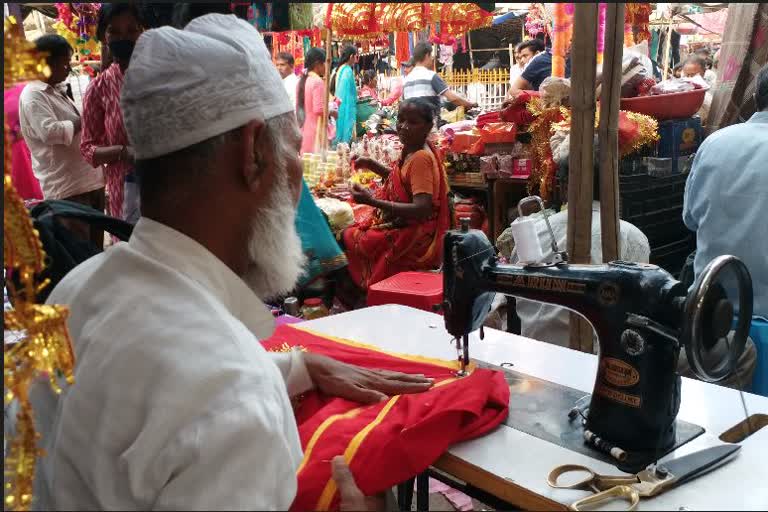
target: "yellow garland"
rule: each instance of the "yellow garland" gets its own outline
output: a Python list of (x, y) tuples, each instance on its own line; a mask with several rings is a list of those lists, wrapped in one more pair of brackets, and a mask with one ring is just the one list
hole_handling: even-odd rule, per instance
[[(48, 283), (35, 283), (35, 276), (43, 270), (45, 254), (22, 199), (14, 188), (11, 177), (11, 148), (9, 127), (4, 123), (4, 267), (18, 275), (22, 290), (9, 286), (14, 308), (5, 312), (5, 328), (22, 333), (22, 338), (4, 352), (4, 406), (17, 399), (19, 406), (15, 435), (9, 442), (8, 454), (4, 462), (4, 510), (28, 510), (32, 504), (36, 458), (43, 453), (37, 445), (39, 436), (35, 429), (32, 409), (29, 399), (29, 389), (34, 379), (42, 375), (47, 375), (55, 392), (61, 392), (56, 378), (63, 377), (68, 384), (73, 382), (73, 354), (66, 324), (68, 310), (64, 306), (34, 304), (36, 293)], [(51, 73), (42, 56), (13, 27), (18, 23), (12, 16), (4, 21), (4, 68), (5, 88), (30, 79), (43, 79)]]

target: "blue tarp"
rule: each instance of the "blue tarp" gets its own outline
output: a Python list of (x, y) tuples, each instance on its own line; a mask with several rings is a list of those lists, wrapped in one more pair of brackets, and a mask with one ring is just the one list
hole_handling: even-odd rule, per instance
[(522, 17), (525, 15), (523, 14), (519, 15), (511, 11), (506, 14), (494, 17), (492, 25), (496, 25)]

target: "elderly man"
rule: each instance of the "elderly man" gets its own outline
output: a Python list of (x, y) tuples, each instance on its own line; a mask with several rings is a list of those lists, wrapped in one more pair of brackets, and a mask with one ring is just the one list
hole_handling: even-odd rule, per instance
[[(231, 15), (213, 14), (194, 19), (183, 31), (168, 27), (147, 31), (138, 40), (120, 98), (128, 136), (135, 151), (141, 191), (141, 217), (129, 242), (120, 244), (74, 269), (51, 293), (50, 302), (70, 305), (69, 327), (76, 357), (75, 384), (64, 391), (57, 404), (35, 404), (43, 419), (52, 406), (55, 413), (35, 489), (42, 509), (184, 510), (289, 509), (296, 493), (296, 472), (303, 455), (289, 399), (315, 386), (325, 393), (363, 402), (377, 402), (388, 395), (427, 390), (432, 385), (425, 377), (367, 370), (308, 353), (268, 354), (257, 341), (272, 334), (273, 318), (261, 300), (290, 290), (302, 270), (303, 255), (293, 220), (300, 189), (299, 135), (292, 107), (260, 35), (250, 24)], [(360, 510), (367, 505), (343, 462), (335, 459), (333, 469), (345, 508)]]

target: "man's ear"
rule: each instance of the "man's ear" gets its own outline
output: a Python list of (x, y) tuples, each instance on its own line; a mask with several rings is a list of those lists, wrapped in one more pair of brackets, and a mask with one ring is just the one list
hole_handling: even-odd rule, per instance
[(241, 128), (242, 144), (242, 166), (243, 178), (247, 187), (253, 192), (260, 186), (260, 179), (263, 174), (264, 170), (260, 165), (259, 157), (256, 153), (256, 139), (259, 137), (264, 126), (263, 122), (254, 120), (245, 125)]

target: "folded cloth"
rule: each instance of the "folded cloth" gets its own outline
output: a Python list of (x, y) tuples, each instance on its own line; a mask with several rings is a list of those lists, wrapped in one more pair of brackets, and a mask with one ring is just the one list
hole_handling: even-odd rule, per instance
[(297, 471), (298, 491), (291, 510), (338, 510), (340, 504), (338, 490), (331, 476), (330, 460), (336, 455), (344, 455), (357, 484), (365, 495), (377, 494), (424, 471), (453, 444), (483, 435), (502, 423), (508, 415), (509, 389), (502, 373), (471, 367), (469, 376), (456, 378), (457, 362), (383, 352), (377, 348), (346, 340), (318, 335), (295, 326), (281, 326), (263, 345), (268, 351), (286, 351), (294, 347), (332, 357), (343, 362), (371, 368), (422, 374), (435, 379), (434, 387), (425, 393), (394, 396), (378, 404), (364, 405), (338, 398), (329, 397), (313, 391), (303, 396), (294, 410), (305, 457)]

